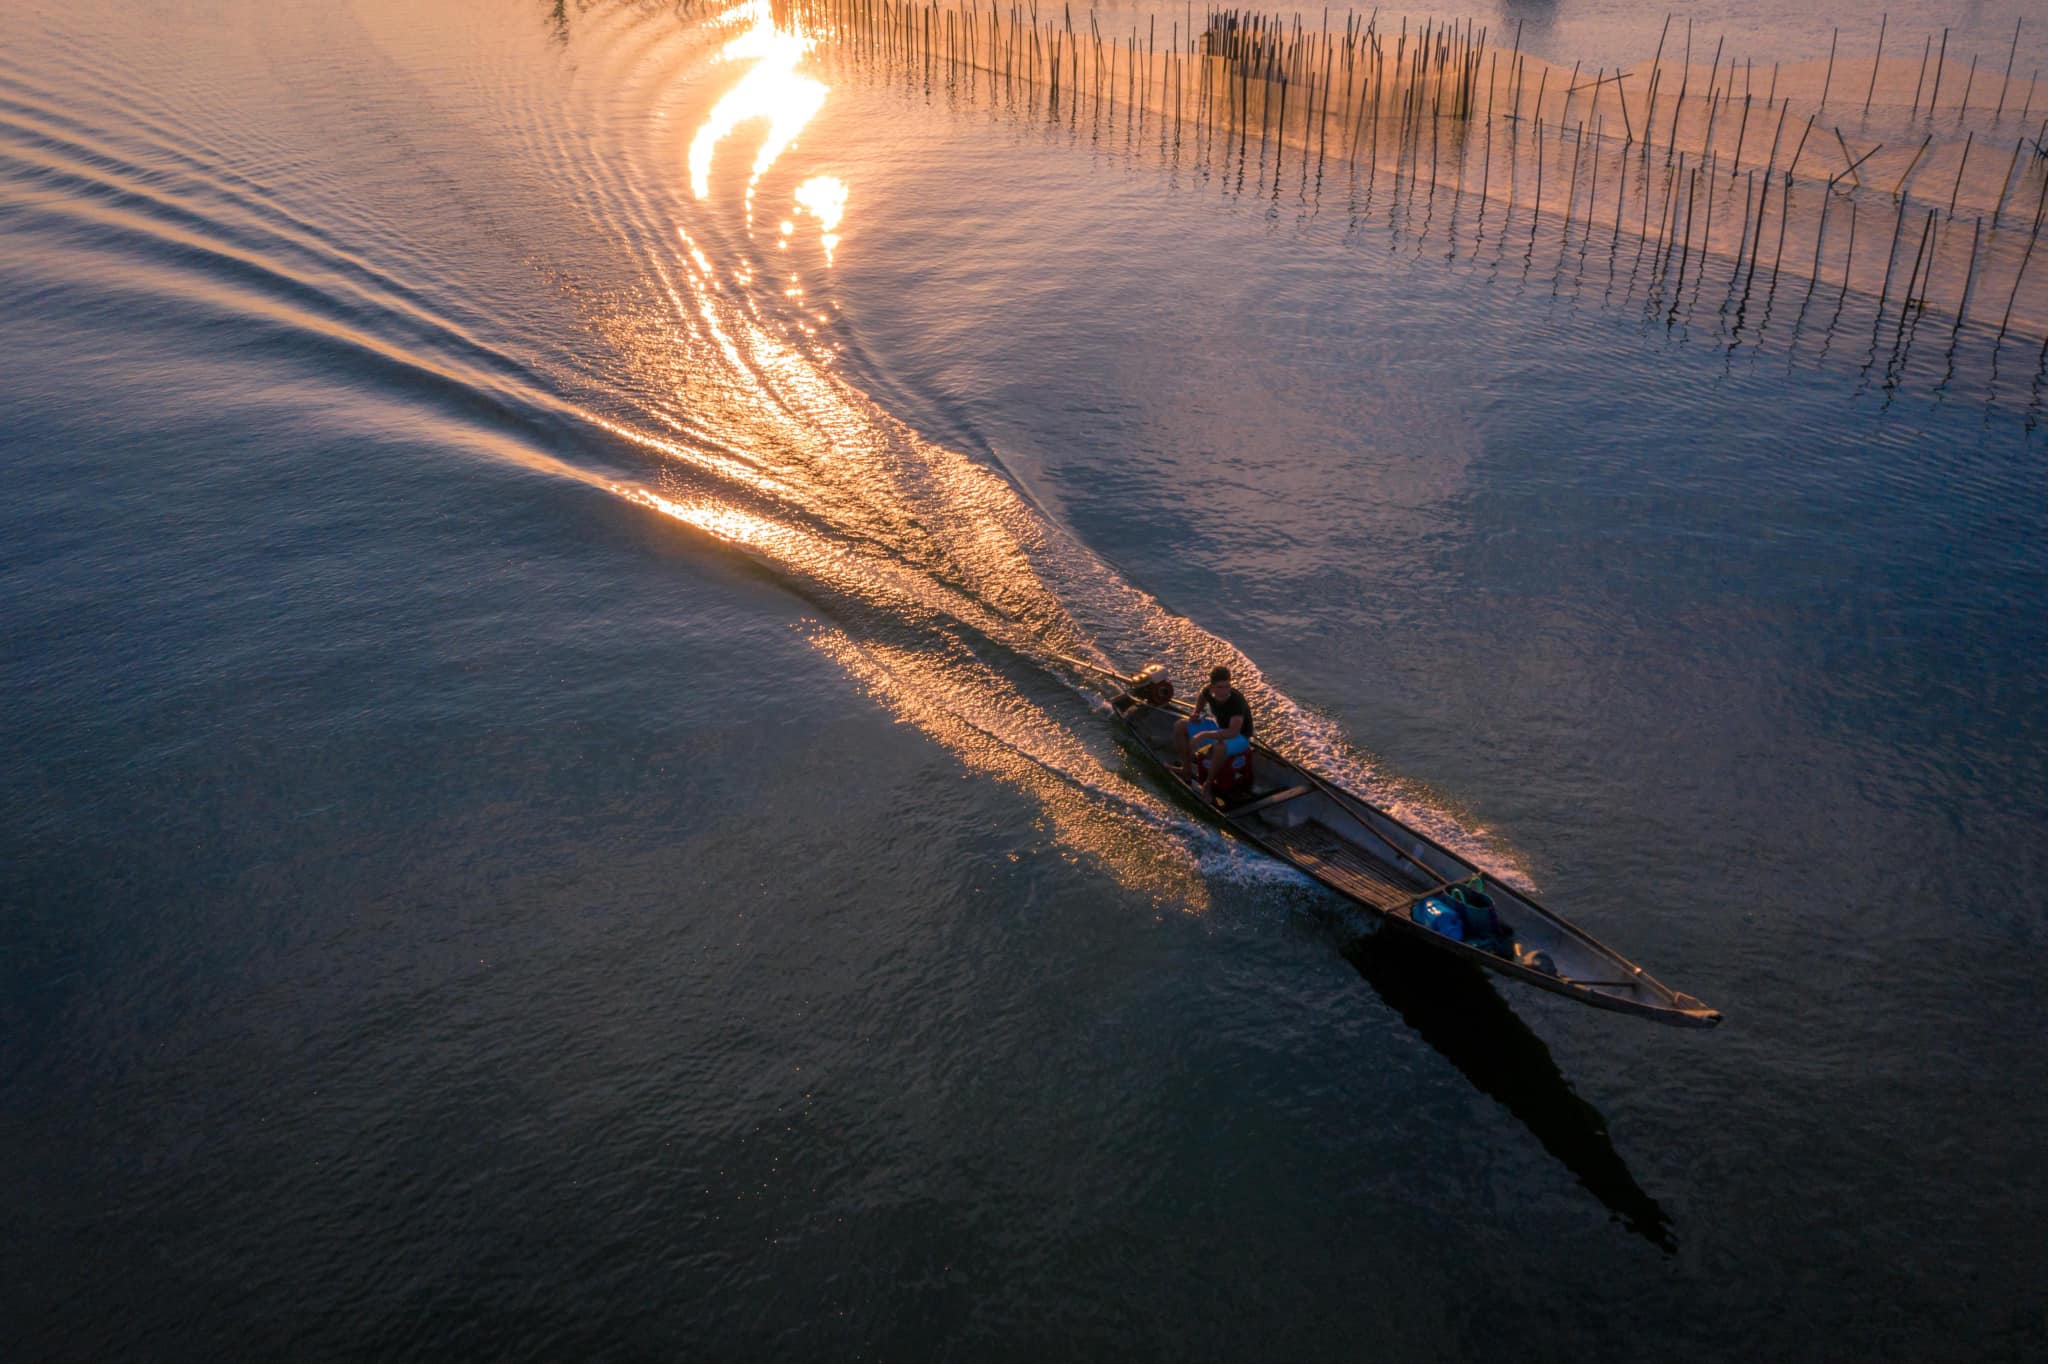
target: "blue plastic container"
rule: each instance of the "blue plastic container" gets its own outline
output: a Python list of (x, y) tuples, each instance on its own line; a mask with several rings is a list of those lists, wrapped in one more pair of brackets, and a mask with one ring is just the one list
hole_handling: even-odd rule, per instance
[(1416, 903), (1411, 910), (1413, 920), (1428, 929), (1456, 941), (1462, 941), (1465, 936), (1464, 919), (1455, 905), (1439, 897), (1432, 896)]

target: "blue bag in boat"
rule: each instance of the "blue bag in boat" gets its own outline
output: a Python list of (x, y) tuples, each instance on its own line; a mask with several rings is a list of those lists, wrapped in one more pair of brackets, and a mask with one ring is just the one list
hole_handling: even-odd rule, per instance
[(1444, 899), (1432, 896), (1416, 903), (1411, 910), (1411, 916), (1415, 922), (1432, 931), (1461, 942), (1465, 936), (1465, 923), (1457, 907)]

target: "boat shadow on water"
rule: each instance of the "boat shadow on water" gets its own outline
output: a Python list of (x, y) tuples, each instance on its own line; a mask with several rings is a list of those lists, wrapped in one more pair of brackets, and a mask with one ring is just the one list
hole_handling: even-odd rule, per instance
[[(1163, 669), (1154, 664), (1136, 677), (1094, 669), (1125, 687), (1112, 703), (1119, 743), (1144, 758), (1175, 799), (1319, 884), (1340, 905), (1344, 956), (1423, 1039), (1523, 1123), (1624, 1225), (1670, 1254), (1676, 1246), (1669, 1216), (1635, 1181), (1612, 1144), (1603, 1115), (1575, 1093), (1546, 1046), (1493, 989), (1494, 972), (1600, 1008), (1685, 1026), (1713, 1026), (1721, 1016), (1698, 1000), (1663, 986), (1632, 963), (1521, 893), (1485, 877), (1481, 869), (1382, 810), (1257, 741), (1214, 759), (1221, 797), (1172, 765), (1182, 720), (1193, 708), (1174, 699)], [(1455, 934), (1420, 926), (1426, 906), (1451, 915), (1463, 930)], [(1083, 672), (1095, 666), (1069, 658)]]
[(1676, 1250), (1676, 1236), (1669, 1215), (1635, 1180), (1612, 1142), (1602, 1113), (1574, 1091), (1542, 1039), (1521, 1020), (1482, 973), (1388, 934), (1353, 937), (1341, 948), (1345, 958), (1422, 1039), (1454, 1065), (1478, 1089), (1504, 1106), (1626, 1227), (1671, 1254)]

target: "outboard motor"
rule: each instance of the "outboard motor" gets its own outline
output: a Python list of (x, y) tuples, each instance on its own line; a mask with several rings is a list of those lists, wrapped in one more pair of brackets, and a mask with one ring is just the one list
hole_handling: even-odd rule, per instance
[(1132, 679), (1131, 694), (1138, 700), (1154, 706), (1165, 706), (1173, 700), (1174, 688), (1164, 666), (1155, 662), (1147, 665)]

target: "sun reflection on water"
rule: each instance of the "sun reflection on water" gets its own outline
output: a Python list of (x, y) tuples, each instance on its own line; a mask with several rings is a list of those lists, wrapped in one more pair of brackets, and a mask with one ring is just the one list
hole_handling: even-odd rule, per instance
[(796, 71), (798, 64), (816, 44), (792, 16), (789, 27), (778, 27), (767, 0), (750, 0), (726, 12), (724, 23), (746, 23), (748, 27), (720, 50), (719, 61), (753, 61), (751, 69), (717, 101), (692, 140), (688, 155), (692, 192), (699, 201), (708, 198), (711, 165), (718, 144), (744, 122), (764, 118), (770, 125), (753, 163), (745, 195), (748, 226), (752, 223), (753, 202), (758, 183), (821, 108), (828, 93), (827, 86)]
[[(671, 380), (680, 401), (656, 400), (655, 414), (674, 434), (656, 445), (665, 465), (657, 487), (614, 481), (609, 490), (745, 555), (820, 606), (833, 624), (819, 627), (812, 642), (887, 707), (980, 770), (1031, 795), (1051, 846), (1100, 860), (1119, 881), (1181, 908), (1205, 908), (1210, 878), (1247, 874), (1182, 815), (1126, 778), (1086, 721), (1035, 695), (996, 659), (1106, 650), (1120, 658), (1160, 658), (1189, 675), (1223, 658), (1259, 692), (1257, 669), (1226, 645), (1131, 587), (1037, 512), (1000, 467), (920, 437), (836, 373), (834, 349), (816, 338), (834, 316), (825, 285), (797, 259), (790, 242), (814, 220), (825, 266), (830, 269), (851, 198), (846, 181), (808, 166), (777, 169), (830, 93), (799, 70), (815, 41), (799, 28), (778, 28), (766, 0), (747, 0), (724, 11), (717, 61), (735, 65), (688, 146), (689, 194), (709, 207), (712, 165), (722, 142), (747, 123), (766, 126), (745, 187), (745, 235), (731, 241), (712, 222), (673, 226), (675, 249), (648, 257), (655, 309), (608, 315), (607, 332), (657, 386)], [(1330, 725), (1274, 696), (1267, 705), (1277, 734), (1356, 773), (1359, 764)], [(764, 182), (781, 211), (763, 210), (776, 249), (754, 235), (755, 200)]]
[(794, 197), (797, 207), (815, 217), (820, 225), (820, 241), (828, 266), (832, 262), (834, 250), (841, 240), (836, 230), (844, 216), (848, 195), (847, 185), (834, 176), (821, 175), (812, 177), (798, 186)]

